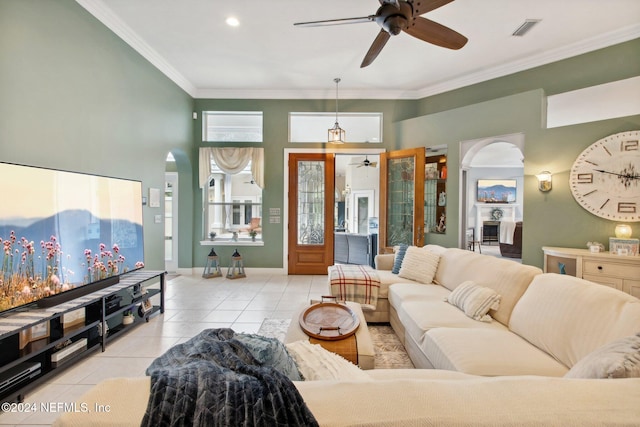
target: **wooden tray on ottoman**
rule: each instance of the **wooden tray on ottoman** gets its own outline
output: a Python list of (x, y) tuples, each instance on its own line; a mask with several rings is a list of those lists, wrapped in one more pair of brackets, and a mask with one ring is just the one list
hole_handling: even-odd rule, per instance
[(301, 313), (299, 319), (300, 326), (306, 334), (313, 338), (330, 341), (338, 340), (342, 340), (349, 337), (355, 333), (359, 327), (360, 321), (356, 313), (349, 307), (345, 304), (341, 304), (334, 302), (324, 302), (324, 298), (331, 298), (335, 299), (335, 297), (323, 297), (322, 302), (313, 304)]
[(301, 312), (299, 319), (300, 326), (305, 333), (309, 336), (309, 341), (313, 344), (318, 344), (327, 350), (340, 355), (349, 361), (357, 365), (358, 363), (358, 355), (357, 342), (355, 334), (360, 324), (360, 320), (357, 314), (349, 307), (345, 304), (341, 304), (334, 302), (324, 302), (325, 298), (336, 299), (333, 297), (323, 297), (322, 302), (314, 304)]

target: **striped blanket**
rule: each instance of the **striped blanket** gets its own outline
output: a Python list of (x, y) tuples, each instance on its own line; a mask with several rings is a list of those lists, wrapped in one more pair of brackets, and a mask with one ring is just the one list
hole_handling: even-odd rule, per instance
[(368, 310), (375, 310), (376, 308), (380, 282), (377, 274), (374, 269), (366, 265), (347, 265), (339, 264), (328, 267), (328, 272), (331, 295), (337, 297), (338, 300), (352, 301), (361, 304), (362, 308)]

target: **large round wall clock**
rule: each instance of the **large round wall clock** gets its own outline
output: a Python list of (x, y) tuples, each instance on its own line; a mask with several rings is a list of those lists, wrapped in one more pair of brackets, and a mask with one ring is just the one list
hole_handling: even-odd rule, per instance
[(576, 201), (584, 208), (593, 214), (603, 218), (616, 221), (633, 222), (640, 221), (640, 131), (630, 131), (611, 135), (595, 142), (584, 150), (577, 158), (572, 166), (569, 179), (571, 191)]

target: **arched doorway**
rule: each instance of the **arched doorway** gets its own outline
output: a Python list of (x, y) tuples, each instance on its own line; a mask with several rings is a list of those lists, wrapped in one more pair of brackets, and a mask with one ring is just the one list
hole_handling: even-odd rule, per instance
[(481, 240), (483, 220), (496, 207), (479, 201), (478, 196), (478, 180), (492, 179), (497, 180), (512, 180), (515, 184), (515, 198), (501, 206), (507, 216), (516, 221), (521, 221), (524, 202), (523, 196), (524, 192), (524, 134), (518, 133), (461, 142), (461, 151), (460, 178), (461, 186), (459, 247), (466, 248), (467, 244), (467, 231), (472, 229), (477, 240)]

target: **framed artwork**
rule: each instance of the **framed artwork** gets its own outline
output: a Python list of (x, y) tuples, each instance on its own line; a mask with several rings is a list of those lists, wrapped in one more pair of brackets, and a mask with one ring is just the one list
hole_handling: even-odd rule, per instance
[(153, 305), (150, 299), (147, 299), (143, 301), (139, 307), (139, 313), (141, 317), (143, 317), (152, 310), (153, 306)]
[(610, 238), (609, 241), (609, 247), (610, 253), (619, 255), (638, 256), (639, 253), (640, 239), (632, 239)]

